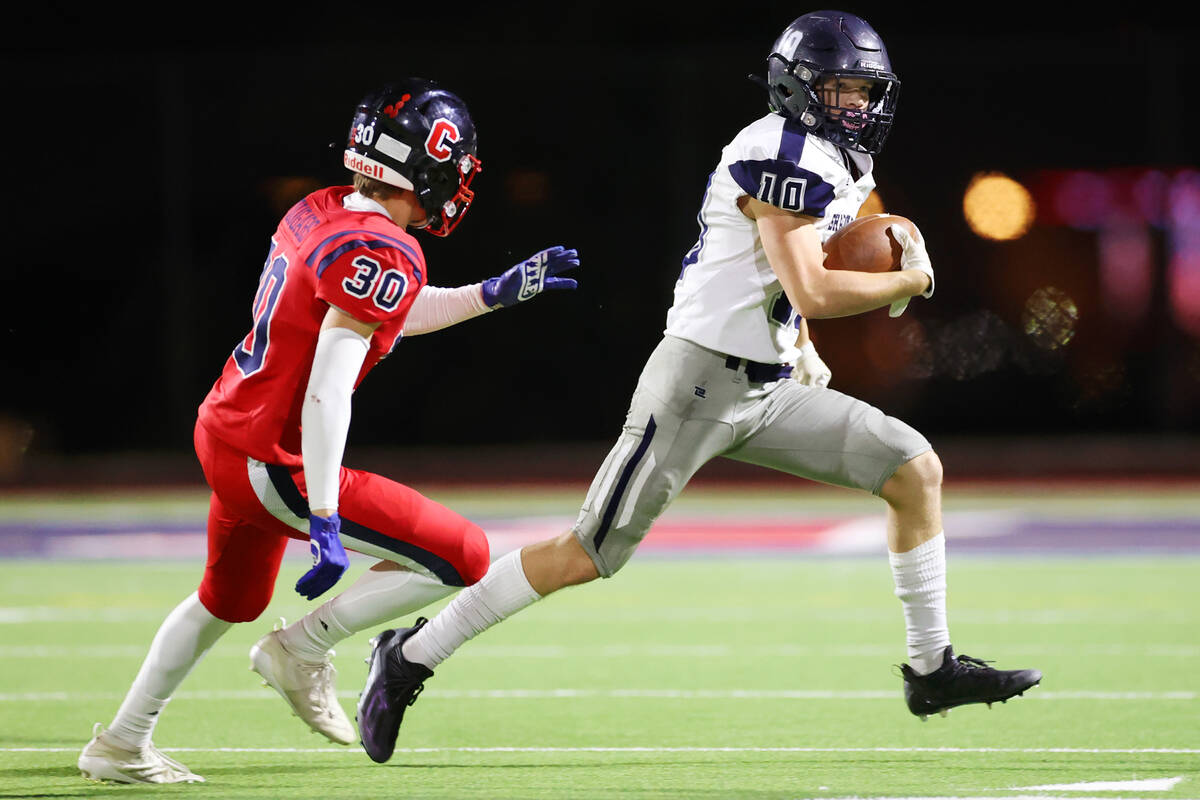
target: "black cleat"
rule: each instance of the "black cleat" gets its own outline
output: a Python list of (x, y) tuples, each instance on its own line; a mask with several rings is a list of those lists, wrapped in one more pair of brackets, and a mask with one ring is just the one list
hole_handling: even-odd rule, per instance
[(369, 670), (365, 687), (359, 697), (356, 716), (363, 748), (376, 763), (386, 762), (392, 756), (403, 716), (407, 707), (413, 705), (424, 686), (423, 682), (433, 675), (433, 671), (421, 664), (405, 660), (401, 649), (402, 643), (417, 632), (428, 620), (422, 617), (411, 628), (385, 630), (374, 639), (372, 654), (368, 660)]
[(963, 655), (955, 656), (951, 645), (944, 649), (942, 666), (927, 675), (918, 675), (906, 664), (900, 666), (904, 682), (905, 700), (910, 711), (925, 721), (929, 715), (937, 713), (945, 717), (950, 708), (966, 704), (1004, 702), (1011, 697), (1018, 696), (1041, 681), (1042, 673), (1035, 669), (1013, 670), (998, 670), (988, 666), (989, 662)]

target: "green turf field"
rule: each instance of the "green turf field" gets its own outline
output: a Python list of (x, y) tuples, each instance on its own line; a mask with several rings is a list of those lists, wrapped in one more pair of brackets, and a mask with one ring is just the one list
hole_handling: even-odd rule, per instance
[[(208, 780), (208, 784), (161, 787), (100, 785), (83, 782), (73, 764), (95, 721), (109, 722), (162, 617), (199, 580), (200, 561), (0, 561), (0, 797), (92, 797), (136, 794), (234, 798), (521, 798), (1200, 797), (1200, 555), (1143, 556), (1127, 553), (1044, 557), (974, 554), (950, 559), (950, 624), (956, 650), (1010, 667), (1038, 666), (1046, 674), (1042, 685), (1003, 706), (962, 708), (923, 724), (906, 712), (893, 666), (904, 660), (902, 619), (885, 558), (724, 556), (636, 558), (617, 578), (557, 594), (469, 643), (437, 672), (406, 719), (396, 754), (387, 765), (374, 765), (360, 750), (327, 744), (310, 733), (248, 669), (247, 649), (280, 615), (292, 620), (310, 607), (289, 588), (305, 565), (292, 559), (285, 565), (275, 601), (260, 622), (235, 627), (192, 674), (163, 717), (154, 741)], [(351, 711), (364, 677), (367, 633), (346, 642), (335, 658), (344, 705)]]

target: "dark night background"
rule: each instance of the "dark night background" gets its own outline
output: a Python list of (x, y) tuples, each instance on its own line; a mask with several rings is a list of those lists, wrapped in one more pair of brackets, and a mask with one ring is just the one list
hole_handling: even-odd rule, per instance
[[(661, 333), (680, 259), (695, 240), (698, 203), (721, 146), (765, 109), (765, 98), (745, 75), (759, 71), (777, 33), (812, 6), (769, 2), (706, 11), (699, 5), (447, 5), (444, 12), (358, 4), (103, 10), (53, 2), (14, 12), (3, 52), (7, 197), (2, 338), (7, 388), (0, 397), (1, 481), (20, 486), (110, 454), (189, 455), (196, 408), (250, 322), (250, 304), (270, 234), (287, 206), (313, 187), (349, 181), (340, 163), (341, 145), (357, 98), (377, 83), (406, 74), (435, 78), (465, 98), (476, 120), (484, 169), (470, 215), (449, 240), (420, 235), (436, 286), (489, 278), (539, 248), (562, 243), (581, 251), (580, 288), (403, 343), (356, 394), (350, 450), (445, 448), (476, 455), (495, 448), (607, 443), (616, 436), (641, 365)], [(1169, 314), (1166, 288), (1167, 234), (1151, 225), (1155, 286), (1149, 309), (1134, 320), (1113, 320), (1097, 289), (1097, 232), (1057, 224), (1042, 215), (1028, 235), (1014, 242), (987, 242), (970, 231), (961, 214), (962, 191), (975, 173), (999, 170), (1032, 186), (1048, 170), (1197, 169), (1193, 18), (1122, 10), (1119, 18), (1001, 4), (943, 15), (931, 6), (859, 3), (844, 7), (867, 18), (883, 36), (903, 85), (896, 127), (876, 165), (877, 188), (887, 210), (913, 218), (925, 233), (938, 278), (937, 295), (893, 321), (884, 312), (811, 324), (818, 348), (833, 369), (834, 385), (911, 422), (938, 443), (1041, 441), (1117, 440), (1126, 456), (1148, 443), (1187, 445), (1200, 433), (1200, 341)], [(1080, 308), (1074, 337), (1066, 347), (1047, 350), (1023, 332), (1022, 309), (1031, 292), (1050, 285), (1068, 293)], [(1158, 468), (1195, 466), (1176, 446)]]

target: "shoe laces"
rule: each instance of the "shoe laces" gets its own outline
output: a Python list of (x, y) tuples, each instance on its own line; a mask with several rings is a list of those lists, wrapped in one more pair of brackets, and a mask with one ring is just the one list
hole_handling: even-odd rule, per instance
[(390, 700), (396, 703), (402, 703), (408, 706), (414, 705), (419, 695), (424, 690), (424, 682), (420, 681), (413, 687), (412, 678), (402, 666), (395, 674), (388, 674), (385, 678), (385, 690)]
[(950, 675), (966, 680), (972, 683), (990, 683), (999, 673), (993, 667), (989, 666), (993, 662), (965, 655), (955, 655), (955, 665)]
[(318, 663), (295, 661), (295, 668), (311, 681), (308, 693), (310, 700), (326, 711), (328, 697), (332, 692), (333, 680), (335, 673), (331, 659)]
[(990, 670), (994, 668), (987, 665), (995, 662), (972, 657), (964, 654), (955, 656), (958, 663), (967, 669), (983, 669)]
[[(418, 697), (424, 688), (424, 681), (420, 680), (413, 686), (413, 677), (406, 665), (401, 646), (397, 646), (390, 655), (394, 659), (393, 668), (385, 671), (385, 691), (392, 702), (397, 703), (403, 703), (408, 706), (414, 705)], [(429, 621), (425, 618), (421, 617), (416, 620), (410, 636), (418, 631)]]

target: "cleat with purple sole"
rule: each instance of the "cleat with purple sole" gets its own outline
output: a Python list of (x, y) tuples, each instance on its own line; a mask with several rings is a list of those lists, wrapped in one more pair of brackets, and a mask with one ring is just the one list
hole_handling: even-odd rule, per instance
[(362, 746), (372, 760), (383, 764), (392, 756), (405, 710), (414, 703), (424, 687), (424, 681), (433, 675), (433, 671), (421, 664), (405, 660), (401, 650), (402, 644), (428, 621), (420, 617), (412, 628), (385, 630), (374, 640), (372, 654), (368, 660), (369, 670), (365, 687), (359, 698), (356, 715)]

